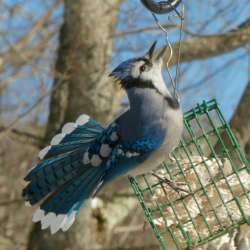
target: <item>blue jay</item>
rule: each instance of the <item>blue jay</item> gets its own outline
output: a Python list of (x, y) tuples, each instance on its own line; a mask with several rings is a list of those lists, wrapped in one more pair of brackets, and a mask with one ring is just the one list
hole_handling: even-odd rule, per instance
[(39, 207), (33, 215), (33, 222), (41, 222), (42, 229), (50, 228), (52, 234), (59, 230), (66, 231), (73, 223), (77, 215), (87, 199), (92, 197), (105, 185), (121, 175), (136, 175), (150, 172), (159, 165), (179, 142), (182, 132), (182, 121), (183, 117), (178, 100), (170, 94), (163, 79), (162, 70), (163, 58), (167, 45), (159, 53), (155, 52), (156, 41), (145, 56), (128, 60), (120, 64), (110, 75), (119, 82), (122, 88), (127, 92), (130, 108), (105, 128), (85, 114), (80, 116), (75, 123), (68, 123), (63, 126), (61, 133), (53, 137), (49, 146), (40, 151), (39, 155), (40, 161), (27, 175), (25, 179), (28, 183), (22, 192), (26, 202), (32, 205), (39, 203)]

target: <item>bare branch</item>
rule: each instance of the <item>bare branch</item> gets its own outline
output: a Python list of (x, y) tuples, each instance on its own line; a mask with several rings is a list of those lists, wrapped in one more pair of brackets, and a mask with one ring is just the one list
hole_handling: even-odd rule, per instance
[(17, 67), (25, 62), (30, 61), (33, 57), (37, 58), (40, 54), (39, 52), (43, 51), (43, 50), (46, 45), (48, 40), (51, 36), (51, 32), (48, 32), (48, 34), (46, 34), (45, 38), (41, 39), (37, 43), (30, 48), (28, 48), (28, 46), (31, 42), (34, 37), (40, 32), (41, 32), (42, 28), (48, 23), (52, 16), (54, 12), (58, 7), (61, 4), (62, 0), (57, 0), (53, 6), (48, 10), (46, 14), (31, 27), (27, 34), (26, 34), (18, 41), (14, 44), (10, 42), (5, 38), (6, 42), (9, 46), (9, 50), (4, 53), (1, 57), (1, 61), (5, 63), (1, 65), (0, 70), (4, 70), (4, 66), (5, 68), (7, 64), (15, 64)]
[[(117, 32), (110, 37), (111, 38), (115, 38), (127, 36), (134, 35), (136, 35), (140, 33), (151, 32), (160, 32), (158, 28), (159, 27), (153, 26), (149, 27), (147, 27), (136, 29), (130, 30), (119, 32)], [(165, 25), (161, 25), (169, 31), (178, 29), (179, 27), (178, 25), (172, 24), (163, 24)]]
[[(23, 131), (21, 131), (17, 129), (14, 128), (9, 130), (11, 136), (13, 136), (15, 140), (22, 142), (28, 143), (35, 146), (39, 147), (40, 146), (43, 139), (43, 138), (37, 135), (33, 134), (29, 132)], [(8, 128), (4, 126), (0, 126), (0, 131), (8, 131)]]
[(34, 36), (38, 33), (39, 33), (46, 23), (48, 23), (54, 12), (62, 2), (62, 0), (57, 0), (53, 5), (41, 19), (36, 22), (26, 35), (14, 46), (19, 50), (27, 46), (32, 40)]
[(54, 85), (52, 89), (46, 92), (45, 94), (41, 95), (33, 105), (25, 111), (19, 115), (7, 126), (2, 128), (2, 130), (0, 127), (0, 136), (5, 133), (10, 132), (17, 123), (25, 117), (38, 106), (43, 102), (45, 98), (46, 98), (54, 92), (57, 88), (63, 84), (65, 77), (61, 76), (63, 77), (58, 81), (56, 85)]
[(194, 89), (199, 88), (200, 88), (202, 84), (206, 84), (208, 80), (210, 80), (227, 68), (238, 61), (248, 56), (248, 53), (243, 53), (238, 56), (233, 58), (230, 60), (229, 60), (221, 66), (216, 69), (216, 70), (205, 76), (205, 77), (200, 80), (199, 80), (191, 85), (189, 85), (185, 87), (180, 90), (182, 94), (187, 94), (185, 93), (191, 90), (194, 91)]
[[(238, 28), (223, 34), (206, 36), (202, 36), (188, 40), (182, 42), (182, 46), (181, 59), (180, 58), (181, 63), (205, 59), (227, 53), (250, 44), (250, 19), (241, 24)], [(172, 45), (175, 52), (173, 57), (169, 65), (175, 65), (177, 62), (177, 54), (179, 45), (180, 44), (176, 43)], [(167, 61), (170, 55), (166, 54), (165, 61)]]
[(8, 200), (0, 201), (0, 206), (9, 206), (13, 204), (22, 203), (24, 202), (23, 199), (14, 199), (12, 200)]

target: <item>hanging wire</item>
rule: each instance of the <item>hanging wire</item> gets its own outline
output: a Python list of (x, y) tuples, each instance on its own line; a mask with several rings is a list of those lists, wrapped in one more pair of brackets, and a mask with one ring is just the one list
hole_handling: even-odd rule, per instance
[(177, 98), (179, 99), (180, 97), (178, 95), (178, 87), (177, 83), (180, 81), (180, 67), (181, 51), (182, 39), (182, 35), (184, 23), (185, 9), (184, 5), (182, 5), (182, 11), (181, 15), (182, 16), (178, 15), (180, 18), (181, 22), (179, 36), (178, 54), (176, 69), (176, 74), (175, 78), (176, 88)]
[(171, 81), (172, 86), (174, 90), (174, 95), (176, 98), (176, 84), (169, 69), (169, 64), (172, 58), (173, 54), (173, 50), (171, 44), (169, 40), (167, 28), (164, 28), (159, 21), (157, 17), (153, 12), (152, 14), (154, 18), (156, 23), (161, 30), (165, 33), (166, 33), (166, 40), (169, 48), (170, 54), (166, 64), (167, 71)]
[(170, 63), (173, 56), (173, 49), (171, 44), (169, 40), (168, 32), (167, 28), (162, 25), (156, 15), (151, 11), (151, 13), (157, 25), (166, 35), (166, 39), (169, 50), (169, 57), (166, 64), (167, 71), (170, 78), (172, 87), (174, 92), (173, 93), (174, 97), (178, 100), (180, 100), (180, 98), (178, 92), (178, 86), (177, 86), (179, 78), (180, 72), (180, 68), (181, 48), (181, 44), (183, 27), (184, 15), (184, 4), (182, 8), (182, 13), (179, 13), (174, 7), (174, 9), (181, 21), (179, 38), (178, 49), (177, 57), (176, 74), (174, 79), (170, 71), (169, 63)]

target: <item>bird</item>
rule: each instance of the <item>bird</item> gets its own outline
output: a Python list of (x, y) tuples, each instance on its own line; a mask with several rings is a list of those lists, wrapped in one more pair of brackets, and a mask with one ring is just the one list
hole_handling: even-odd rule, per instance
[(24, 179), (27, 183), (22, 193), (27, 205), (39, 205), (32, 218), (33, 222), (40, 222), (42, 230), (49, 228), (52, 235), (60, 230), (67, 231), (73, 224), (82, 207), (86, 204), (86, 200), (93, 198), (106, 185), (121, 176), (133, 176), (145, 173), (149, 173), (165, 160), (168, 155), (178, 144), (182, 135), (183, 125), (183, 116), (179, 98), (172, 95), (165, 83), (162, 71), (164, 56), (167, 50), (167, 45), (160, 50), (156, 50), (156, 40), (143, 56), (126, 60), (116, 67), (109, 75), (114, 84), (119, 84), (126, 92), (129, 103), (129, 108), (116, 118), (108, 126), (103, 126), (98, 122), (85, 114), (80, 115), (75, 122), (66, 123), (62, 128), (61, 132), (53, 137), (49, 145), (40, 151), (38, 155), (40, 160), (35, 167), (28, 172)]

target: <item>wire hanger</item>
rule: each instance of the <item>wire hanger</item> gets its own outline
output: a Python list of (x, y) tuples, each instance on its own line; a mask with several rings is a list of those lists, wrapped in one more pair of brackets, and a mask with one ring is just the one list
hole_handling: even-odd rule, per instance
[[(169, 57), (166, 64), (167, 71), (171, 81), (172, 87), (174, 91), (173, 96), (179, 101), (181, 100), (180, 99), (177, 88), (177, 83), (179, 79), (179, 75), (180, 71), (179, 69), (180, 65), (181, 45), (182, 34), (184, 17), (184, 5), (180, 14), (176, 8), (182, 1), (183, 0), (172, 0), (156, 2), (152, 0), (141, 0), (141, 1), (146, 8), (150, 11), (157, 25), (166, 35), (166, 39), (169, 49), (170, 52)], [(169, 68), (169, 64), (172, 58), (173, 54), (173, 49), (169, 40), (167, 28), (162, 26), (156, 15), (157, 14), (164, 14), (172, 12), (173, 10), (177, 15), (181, 21), (179, 40), (178, 52), (177, 57), (177, 61), (176, 74), (175, 78), (173, 78)]]

